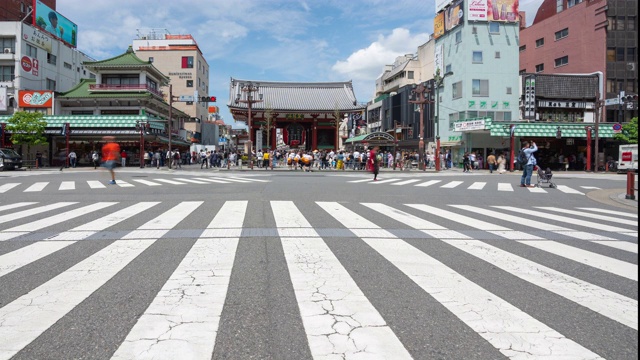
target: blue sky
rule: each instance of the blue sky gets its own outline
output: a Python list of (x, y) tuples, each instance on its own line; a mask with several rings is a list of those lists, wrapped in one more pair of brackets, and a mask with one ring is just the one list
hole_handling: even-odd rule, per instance
[(434, 7), (435, 1), (431, 0), (220, 0), (195, 1), (175, 0), (170, 1), (144, 0), (57, 0), (57, 11), (78, 25), (78, 49), (97, 60), (105, 59), (123, 53), (137, 36), (137, 29), (148, 28), (167, 29), (170, 34), (192, 34), (197, 41), (210, 67), (210, 95), (217, 96), (221, 114), (227, 124), (235, 125), (226, 105), (230, 77), (268, 81), (289, 81), (312, 82), (352, 80), (358, 101), (363, 102), (371, 100), (375, 87), (375, 79), (381, 75), (384, 64), (392, 64), (397, 56), (416, 52), (418, 46), (424, 44), (433, 30)]

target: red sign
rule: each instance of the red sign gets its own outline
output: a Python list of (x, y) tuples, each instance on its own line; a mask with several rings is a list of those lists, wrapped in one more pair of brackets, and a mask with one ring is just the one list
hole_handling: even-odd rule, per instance
[(52, 108), (53, 104), (53, 91), (19, 91), (18, 99), (19, 107), (22, 108)]
[(631, 162), (632, 160), (632, 152), (623, 152), (621, 158), (623, 162)]
[(21, 59), (21, 65), (24, 71), (28, 73), (29, 72), (31, 72), (33, 76), (38, 76), (39, 64), (37, 59), (28, 57), (29, 56), (23, 56)]

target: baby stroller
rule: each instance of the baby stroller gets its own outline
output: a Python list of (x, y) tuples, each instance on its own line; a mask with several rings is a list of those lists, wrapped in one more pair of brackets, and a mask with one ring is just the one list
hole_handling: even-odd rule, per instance
[(541, 187), (541, 183), (545, 183), (549, 184), (549, 188), (557, 188), (557, 185), (552, 181), (552, 177), (553, 175), (551, 169), (547, 167), (546, 170), (542, 170), (542, 168), (541, 167), (537, 167), (537, 187)]

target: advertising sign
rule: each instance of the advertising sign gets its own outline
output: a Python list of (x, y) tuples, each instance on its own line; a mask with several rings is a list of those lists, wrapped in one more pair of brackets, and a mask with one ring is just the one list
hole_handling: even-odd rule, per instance
[(459, 0), (446, 9), (445, 14), (445, 32), (450, 31), (459, 25), (463, 23), (463, 18), (464, 14), (463, 7), (463, 1)]
[(467, 17), (468, 21), (488, 21), (487, 17), (488, 9), (488, 5), (487, 0), (468, 0)]
[(77, 25), (38, 0), (34, 0), (34, 7), (33, 25), (52, 35), (73, 47), (77, 47)]
[(442, 44), (435, 47), (434, 56), (435, 70), (441, 69), (440, 70), (440, 74), (444, 74), (444, 45)]
[(22, 28), (23, 39), (31, 44), (41, 48), (50, 53), (52, 52), (52, 38), (45, 33), (33, 27), (23, 23)]
[(511, 22), (518, 22), (518, 8), (519, 0), (487, 0), (487, 15), (488, 21)]
[(21, 59), (21, 66), (23, 70), (27, 73), (31, 72), (33, 76), (38, 76), (39, 72), (39, 63), (38, 59), (29, 57), (24, 55)]
[(44, 90), (42, 91), (32, 91), (20, 90), (18, 94), (18, 104), (20, 108), (52, 108), (53, 104), (53, 92)]
[(467, 121), (455, 122), (454, 125), (454, 131), (458, 131), (463, 132), (463, 131), (484, 130), (485, 128), (485, 119), (480, 119), (478, 120)]
[(443, 12), (441, 13), (436, 15), (434, 19), (434, 29), (433, 38), (436, 39), (444, 35), (445, 31), (445, 13)]

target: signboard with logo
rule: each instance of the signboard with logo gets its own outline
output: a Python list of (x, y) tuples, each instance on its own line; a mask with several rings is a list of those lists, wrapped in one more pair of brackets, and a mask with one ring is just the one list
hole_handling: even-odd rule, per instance
[(8, 105), (7, 88), (5, 87), (0, 87), (0, 111), (5, 111), (8, 109)]
[(442, 44), (435, 47), (434, 56), (435, 70), (441, 69), (440, 70), (440, 74), (444, 74), (444, 45)]
[(77, 45), (77, 25), (44, 4), (39, 0), (35, 0), (33, 20), (33, 25), (39, 28), (75, 48)]
[(23, 39), (31, 44), (41, 48), (50, 53), (52, 52), (52, 38), (45, 33), (41, 31), (36, 28), (23, 23), (22, 26), (22, 33)]
[(44, 90), (42, 91), (32, 91), (20, 90), (18, 94), (18, 106), (21, 108), (52, 108), (53, 104), (53, 92)]
[(481, 130), (485, 130), (485, 119), (477, 119), (479, 120), (463, 121), (455, 122), (454, 125), (454, 131), (458, 131), (462, 132), (467, 131)]
[(467, 19), (470, 21), (487, 21), (487, 15), (488, 11), (487, 0), (469, 0), (467, 10)]
[(39, 62), (37, 58), (32, 58), (28, 56), (23, 56), (21, 59), (21, 66), (23, 70), (27, 73), (31, 73), (32, 75), (37, 76), (39, 75)]

